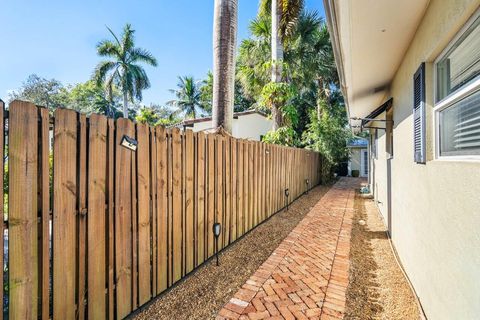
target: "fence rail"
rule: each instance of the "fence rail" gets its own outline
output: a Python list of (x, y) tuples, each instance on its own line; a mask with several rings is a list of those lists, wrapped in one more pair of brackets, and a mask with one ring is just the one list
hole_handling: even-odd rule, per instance
[[(321, 183), (321, 156), (310, 151), (233, 138), (225, 135), (151, 127), (125, 119), (113, 120), (101, 115), (86, 116), (71, 110), (59, 109), (54, 112), (53, 127), (47, 110), (26, 102), (14, 101), (9, 105), (8, 124), (3, 119), (4, 112), (0, 112), (0, 120), (8, 129), (8, 148), (4, 148), (4, 136), (0, 135), (1, 151), (8, 150), (7, 163), (9, 171), (8, 226), (8, 314), (11, 319), (85, 319), (121, 319), (171, 286), (215, 254), (213, 224), (219, 222), (223, 228), (218, 242), (220, 251), (309, 189)], [(138, 143), (135, 151), (121, 145), (125, 136), (135, 139)]]

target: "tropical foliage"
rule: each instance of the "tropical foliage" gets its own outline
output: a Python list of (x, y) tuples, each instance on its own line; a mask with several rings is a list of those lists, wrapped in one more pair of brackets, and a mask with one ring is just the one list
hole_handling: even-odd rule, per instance
[(205, 114), (205, 108), (202, 102), (202, 91), (200, 87), (201, 83), (197, 81), (192, 77), (188, 76), (178, 77), (177, 89), (170, 89), (170, 92), (174, 94), (175, 99), (168, 101), (167, 105), (175, 108), (178, 114), (182, 114), (185, 118), (189, 118), (193, 119), (197, 118), (197, 116)]
[(237, 62), (237, 78), (241, 84), (247, 97), (257, 102), (256, 107), (272, 114), (276, 106), (282, 118), (281, 126), (264, 136), (264, 141), (274, 143), (310, 148), (322, 152), (332, 165), (345, 160), (347, 156), (346, 141), (350, 134), (347, 125), (347, 117), (341, 95), (338, 88), (338, 78), (328, 32), (326, 25), (316, 12), (301, 11), (295, 23), (285, 27), (282, 40), (283, 50), (281, 82), (272, 82), (270, 75), (272, 65), (271, 52), (272, 31), (271, 16), (263, 13), (268, 9), (261, 7), (260, 13), (250, 24), (251, 37), (242, 41)]
[(128, 101), (132, 102), (142, 100), (142, 91), (150, 87), (150, 82), (145, 70), (140, 64), (141, 63), (153, 66), (157, 66), (157, 61), (150, 52), (144, 49), (135, 47), (135, 40), (134, 36), (135, 30), (133, 30), (130, 24), (126, 24), (121, 38), (117, 37), (113, 31), (107, 27), (114, 40), (102, 40), (97, 45), (97, 51), (98, 55), (109, 59), (100, 62), (95, 69), (93, 78), (99, 86), (103, 84), (108, 93), (108, 97), (111, 98), (114, 89), (119, 88), (123, 95), (123, 113), (125, 118), (128, 118)]
[(136, 121), (140, 123), (144, 123), (148, 124), (152, 126), (161, 125), (168, 126), (180, 122), (181, 120), (177, 115), (175, 111), (168, 107), (160, 106), (156, 105), (152, 105), (148, 107), (144, 106), (139, 109), (135, 118)]

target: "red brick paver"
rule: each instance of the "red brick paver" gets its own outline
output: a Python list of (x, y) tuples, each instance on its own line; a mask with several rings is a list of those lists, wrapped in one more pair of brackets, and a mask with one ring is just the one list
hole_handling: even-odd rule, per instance
[(349, 272), (349, 257), (351, 230), (354, 205), (354, 189), (360, 185), (360, 179), (343, 178), (333, 186), (298, 225), (223, 308), (218, 314), (217, 319), (323, 319), (342, 319), (344, 314)]

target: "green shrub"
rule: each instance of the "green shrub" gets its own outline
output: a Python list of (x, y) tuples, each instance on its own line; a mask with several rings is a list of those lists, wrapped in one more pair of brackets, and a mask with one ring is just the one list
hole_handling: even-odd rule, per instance
[(359, 170), (352, 170), (352, 177), (359, 177), (359, 172), (360, 174)]

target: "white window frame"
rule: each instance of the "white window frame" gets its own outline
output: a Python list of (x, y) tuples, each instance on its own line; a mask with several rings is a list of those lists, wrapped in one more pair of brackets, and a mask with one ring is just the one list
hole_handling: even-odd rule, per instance
[(440, 154), (440, 112), (451, 106), (462, 99), (480, 90), (480, 78), (472, 82), (448, 95), (436, 103), (437, 91), (437, 64), (448, 52), (473, 23), (480, 17), (480, 10), (477, 11), (465, 24), (439, 55), (433, 63), (434, 74), (433, 93), (433, 102), (434, 106), (433, 110), (434, 136), (435, 143), (434, 144), (434, 152), (436, 160), (445, 161), (480, 161), (480, 155), (453, 155), (445, 156)]

